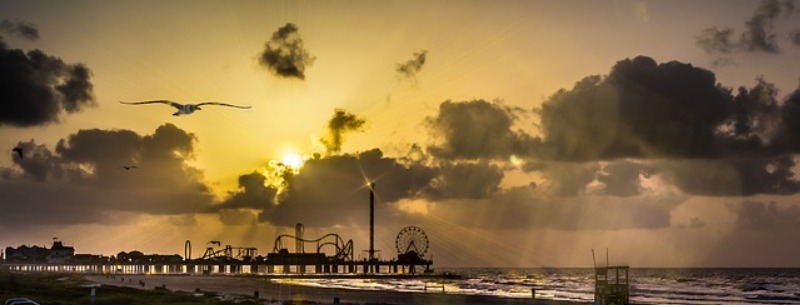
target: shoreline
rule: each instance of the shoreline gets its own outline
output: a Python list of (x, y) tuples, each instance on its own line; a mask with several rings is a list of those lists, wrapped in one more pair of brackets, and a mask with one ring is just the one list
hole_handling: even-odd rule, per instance
[(427, 292), (406, 292), (379, 290), (366, 290), (335, 288), (312, 287), (300, 285), (272, 283), (267, 277), (253, 277), (186, 275), (84, 275), (85, 279), (93, 283), (103, 285), (110, 285), (146, 289), (165, 288), (172, 291), (178, 290), (192, 293), (197, 291), (204, 292), (215, 292), (221, 295), (249, 297), (253, 297), (257, 292), (260, 299), (264, 300), (277, 301), (280, 305), (287, 301), (315, 302), (323, 304), (332, 304), (337, 297), (342, 304), (372, 304), (405, 305), (421, 304), (498, 305), (534, 304), (563, 305), (592, 304), (578, 302), (541, 299), (504, 298), (495, 296), (454, 294)]

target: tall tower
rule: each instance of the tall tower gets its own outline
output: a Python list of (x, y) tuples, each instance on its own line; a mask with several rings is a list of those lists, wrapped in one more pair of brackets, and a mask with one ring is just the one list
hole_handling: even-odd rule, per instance
[(375, 259), (374, 240), (374, 193), (375, 183), (371, 182), (369, 183), (370, 190), (370, 240), (369, 257), (369, 261), (373, 261)]
[(302, 223), (297, 223), (296, 226), (295, 242), (296, 248), (296, 253), (304, 253), (304, 239), (303, 241), (304, 235), (304, 227)]

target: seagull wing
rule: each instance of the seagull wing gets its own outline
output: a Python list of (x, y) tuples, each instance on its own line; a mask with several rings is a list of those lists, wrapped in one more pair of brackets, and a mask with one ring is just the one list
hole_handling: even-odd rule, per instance
[(165, 104), (169, 105), (178, 109), (182, 109), (184, 105), (181, 104), (173, 101), (165, 100), (153, 100), (149, 101), (131, 102), (124, 102), (120, 101), (120, 103), (130, 105), (135, 105), (154, 104)]
[(211, 105), (215, 105), (231, 107), (242, 109), (249, 109), (253, 106), (242, 106), (224, 103), (214, 102), (203, 102), (198, 104), (195, 106)]

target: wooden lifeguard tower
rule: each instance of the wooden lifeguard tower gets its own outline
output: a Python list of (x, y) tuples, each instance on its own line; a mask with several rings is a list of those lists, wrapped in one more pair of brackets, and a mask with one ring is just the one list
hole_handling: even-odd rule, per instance
[[(606, 257), (607, 257), (606, 266), (599, 266), (594, 262), (595, 276), (595, 282), (594, 305), (629, 305), (629, 266), (610, 266), (608, 263), (608, 251)], [(595, 260), (594, 255), (594, 250), (592, 250), (593, 260)]]

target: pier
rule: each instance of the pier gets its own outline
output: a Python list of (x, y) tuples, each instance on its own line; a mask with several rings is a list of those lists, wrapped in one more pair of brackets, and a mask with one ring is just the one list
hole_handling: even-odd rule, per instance
[[(287, 276), (386, 276), (390, 275), (409, 276), (432, 273), (432, 260), (425, 258), (429, 245), (427, 234), (419, 227), (407, 226), (398, 233), (395, 240), (397, 257), (389, 260), (376, 258), (374, 246), (374, 183), (369, 183), (369, 208), (370, 240), (368, 258), (354, 260), (353, 240), (345, 240), (337, 234), (330, 233), (317, 238), (306, 238), (303, 224), (296, 224), (294, 235), (282, 234), (275, 239), (272, 251), (265, 256), (259, 255), (256, 247), (223, 246), (220, 241), (214, 240), (207, 242), (205, 251), (200, 257), (192, 258), (192, 241), (186, 240), (184, 244), (184, 256), (175, 255), (145, 254), (139, 251), (121, 252), (114, 256), (86, 254), (75, 254), (74, 247), (66, 246), (55, 237), (51, 249), (35, 246), (7, 247), (0, 257), (0, 268), (11, 271), (28, 272), (66, 272), (104, 274), (184, 274), (215, 275), (258, 275), (282, 277)], [(290, 244), (294, 244), (294, 252), (289, 251)]]
[(267, 262), (246, 262), (240, 261), (214, 262), (191, 261), (176, 263), (131, 263), (119, 264), (115, 263), (87, 264), (70, 263), (60, 264), (36, 263), (6, 263), (0, 264), (0, 268), (11, 271), (24, 272), (49, 272), (99, 274), (176, 274), (199, 275), (259, 275), (281, 277), (308, 276), (340, 276), (353, 277), (369, 275), (416, 275), (416, 267), (426, 271), (430, 271), (430, 261), (422, 265), (404, 265), (396, 261), (375, 261), (371, 262), (366, 261), (343, 262), (320, 264), (306, 264), (299, 262), (275, 265)]

